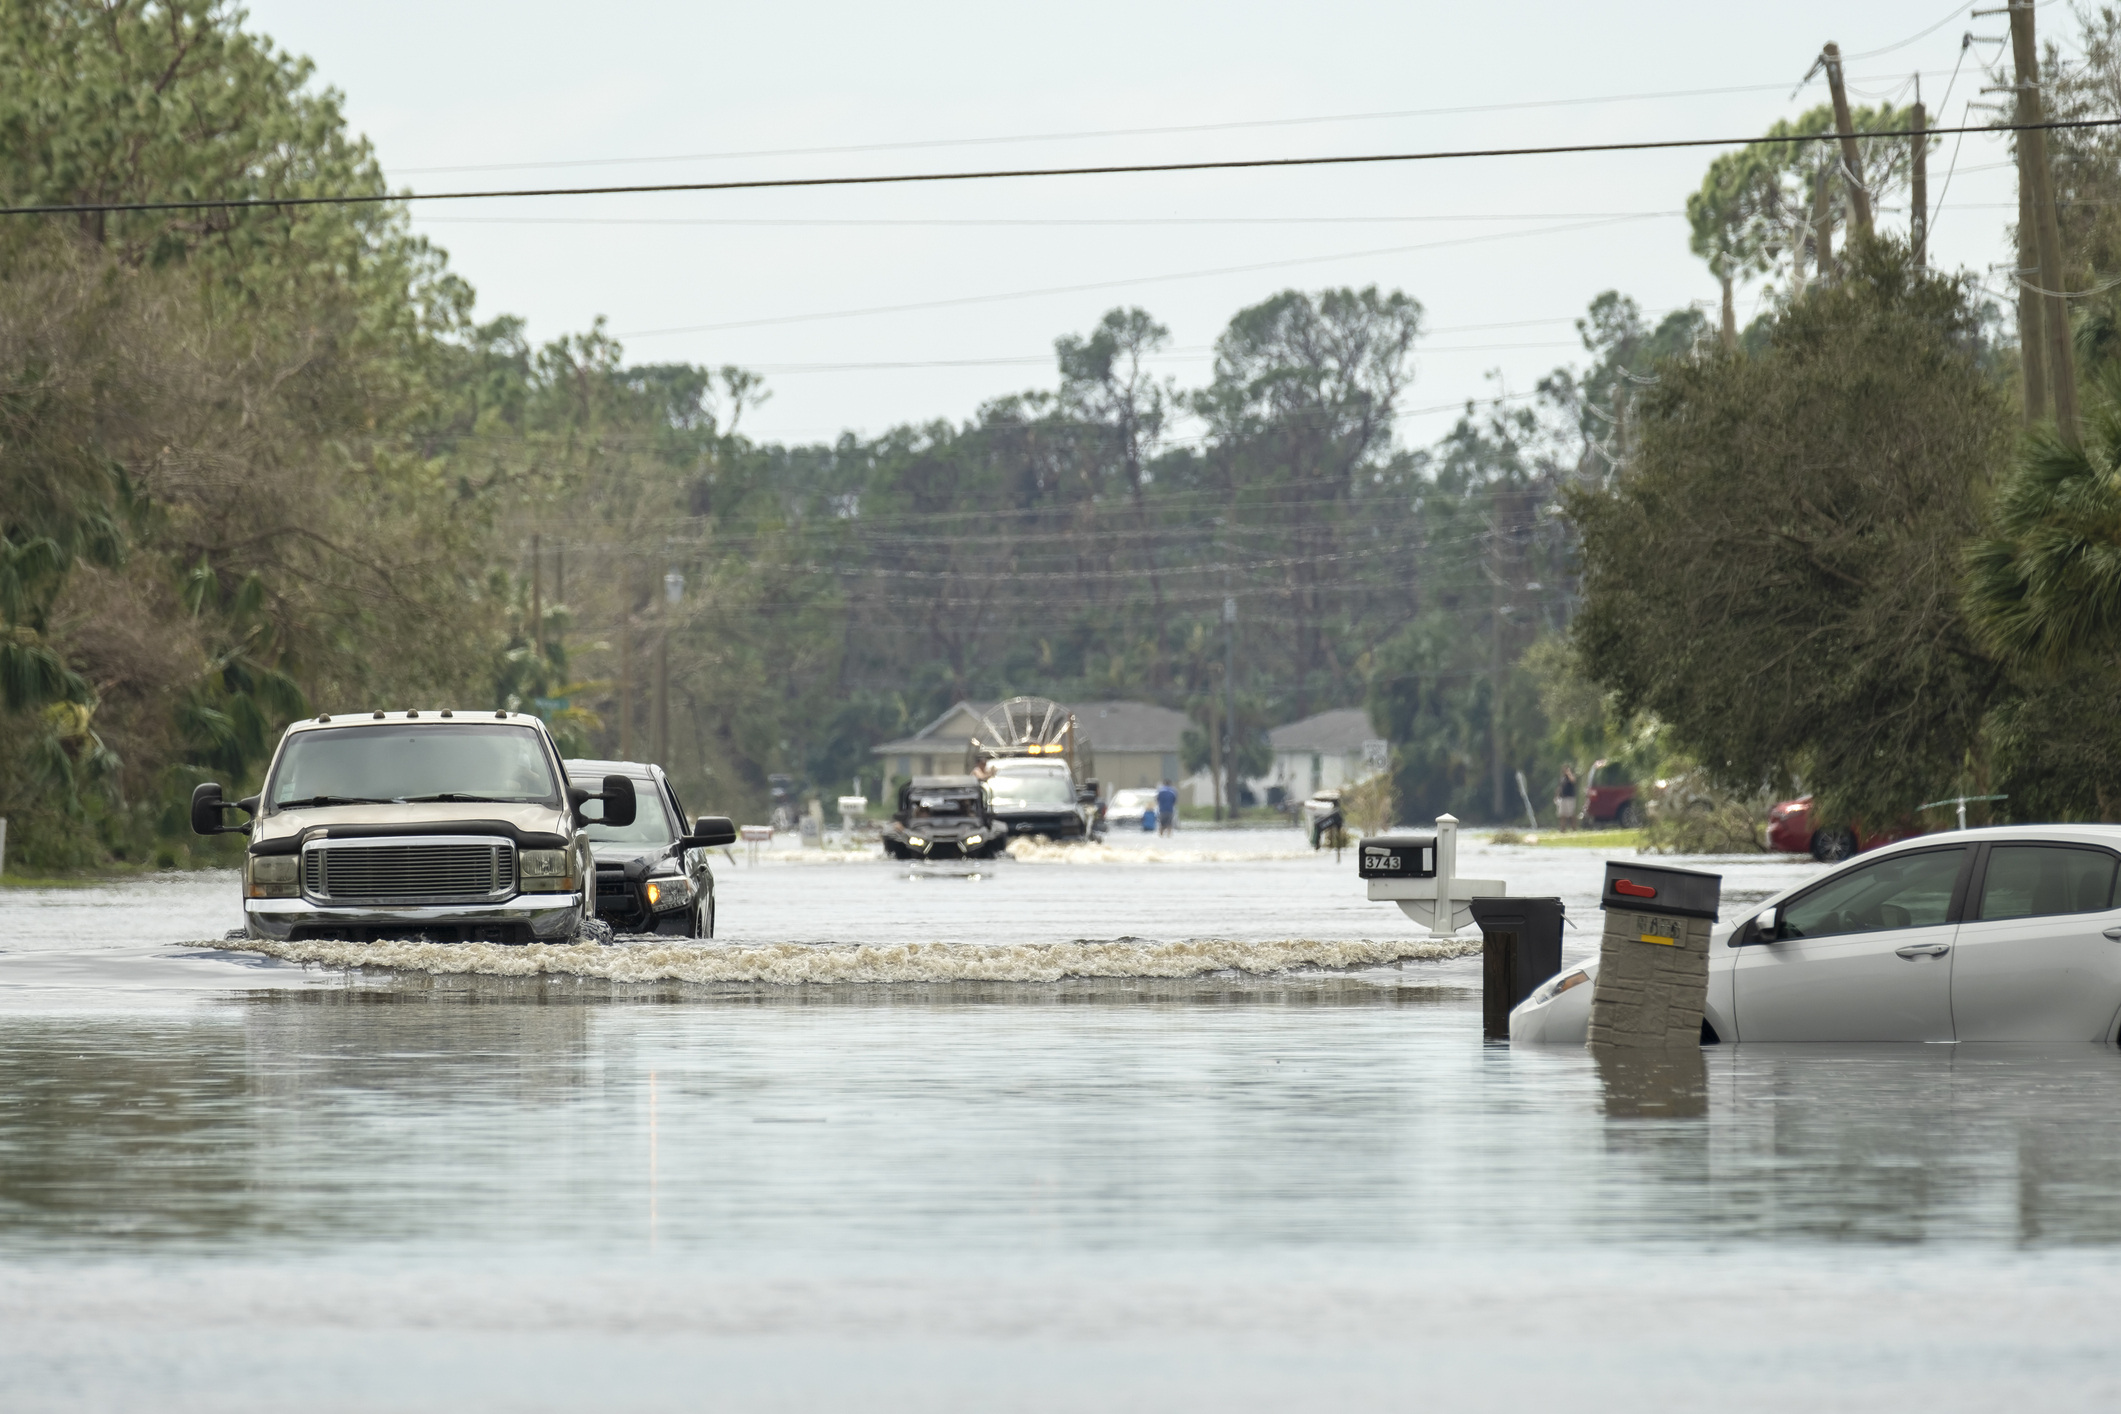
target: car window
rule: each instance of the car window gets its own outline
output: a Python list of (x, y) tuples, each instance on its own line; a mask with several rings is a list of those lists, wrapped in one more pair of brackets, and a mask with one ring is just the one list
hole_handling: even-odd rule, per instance
[(1979, 919), (2000, 920), (2099, 911), (2111, 908), (2116, 875), (2116, 858), (2102, 850), (2039, 845), (1998, 845), (1991, 850), (1987, 864)]
[(1953, 888), (1966, 852), (1964, 846), (1895, 856), (1860, 865), (1837, 876), (1783, 908), (1777, 936), (1784, 938), (1809, 938), (1936, 925), (1946, 922)]
[(664, 800), (649, 781), (634, 777), (636, 793), (636, 814), (633, 822), (625, 826), (612, 826), (593, 821), (585, 823), (588, 838), (592, 844), (668, 845), (682, 833), (669, 815)]

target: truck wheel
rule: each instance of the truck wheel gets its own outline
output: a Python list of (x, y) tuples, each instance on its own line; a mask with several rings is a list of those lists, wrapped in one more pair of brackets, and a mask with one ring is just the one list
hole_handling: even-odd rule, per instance
[(571, 942), (599, 945), (608, 945), (614, 943), (614, 931), (611, 925), (600, 919), (590, 918), (583, 921)]
[(1810, 844), (1810, 852), (1815, 860), (1822, 863), (1837, 863), (1850, 857), (1857, 851), (1858, 841), (1853, 831), (1847, 827), (1827, 827), (1814, 832)]
[(1640, 813), (1633, 799), (1621, 803), (1613, 818), (1617, 828), (1626, 829), (1636, 828), (1640, 823)]

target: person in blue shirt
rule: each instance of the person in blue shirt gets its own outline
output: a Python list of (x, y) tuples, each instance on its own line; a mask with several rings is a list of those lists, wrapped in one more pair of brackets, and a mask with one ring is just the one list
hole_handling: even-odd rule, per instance
[(1177, 792), (1168, 779), (1159, 786), (1156, 796), (1159, 835), (1170, 835), (1175, 827), (1177, 800)]

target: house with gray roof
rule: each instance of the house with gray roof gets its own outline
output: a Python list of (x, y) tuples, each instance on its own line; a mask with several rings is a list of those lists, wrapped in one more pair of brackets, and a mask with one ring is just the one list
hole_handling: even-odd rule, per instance
[(1268, 788), (1279, 786), (1287, 799), (1300, 800), (1319, 790), (1354, 784), (1382, 772), (1389, 764), (1388, 744), (1375, 732), (1364, 709), (1348, 708), (1324, 711), (1269, 731), (1268, 738), (1273, 757), (1268, 775), (1251, 783), (1255, 794), (1266, 800)]

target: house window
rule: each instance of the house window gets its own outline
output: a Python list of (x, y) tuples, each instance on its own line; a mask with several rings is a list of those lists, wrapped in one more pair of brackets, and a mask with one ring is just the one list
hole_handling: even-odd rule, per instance
[(1311, 757), (1310, 773), (1311, 777), (1311, 788), (1314, 792), (1320, 789), (1323, 783), (1323, 755), (1318, 753), (1313, 753)]

